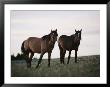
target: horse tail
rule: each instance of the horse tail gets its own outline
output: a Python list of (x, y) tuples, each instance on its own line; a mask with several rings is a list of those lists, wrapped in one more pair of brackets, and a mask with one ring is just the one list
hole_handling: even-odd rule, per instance
[(25, 53), (24, 42), (25, 42), (24, 40), (21, 46), (21, 52), (24, 53)]
[(59, 49), (63, 48), (61, 46), (61, 37), (59, 37), (58, 42)]
[(60, 38), (59, 36), (58, 42), (58, 46), (60, 46)]

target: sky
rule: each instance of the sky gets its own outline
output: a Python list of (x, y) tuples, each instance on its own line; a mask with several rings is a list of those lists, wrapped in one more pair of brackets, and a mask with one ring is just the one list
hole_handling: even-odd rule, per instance
[[(62, 35), (68, 35), (68, 36), (75, 33), (75, 29), (78, 30), (82, 29), (82, 38), (80, 42), (80, 45), (78, 51), (78, 56), (98, 55), (100, 54), (100, 11), (98, 10), (90, 10), (92, 11), (86, 10), (87, 11), (83, 10), (74, 11), (76, 10), (64, 11), (48, 11), (44, 10), (40, 11), (34, 10), (26, 11), (16, 10), (12, 10), (11, 13), (11, 50), (11, 56), (13, 53), (16, 57), (17, 53), (21, 53), (21, 46), (22, 42), (28, 38), (29, 37), (42, 37), (42, 36), (50, 33), (51, 29), (53, 30), (57, 29), (58, 35), (58, 37)], [(57, 42), (56, 41), (55, 46), (52, 52), (52, 58), (59, 58), (60, 56), (60, 54)], [(71, 54), (72, 57), (76, 56), (75, 55), (74, 49)], [(34, 57), (39, 58), (39, 54), (36, 53), (34, 56)], [(47, 58), (47, 53), (46, 53), (43, 58)], [(67, 51), (65, 56), (67, 57), (68, 55), (68, 51)]]

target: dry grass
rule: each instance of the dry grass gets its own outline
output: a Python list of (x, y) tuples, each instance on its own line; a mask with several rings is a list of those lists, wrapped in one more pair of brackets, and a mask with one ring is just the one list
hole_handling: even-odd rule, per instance
[(39, 68), (35, 69), (36, 64), (37, 66), (38, 60), (36, 59), (35, 58), (32, 62), (32, 68), (30, 69), (29, 70), (26, 66), (26, 62), (23, 60), (11, 61), (11, 76), (14, 77), (99, 77), (100, 75), (100, 56), (98, 55), (95, 55), (91, 56), (86, 56), (78, 57), (78, 63), (75, 63), (74, 61), (74, 57), (70, 59), (70, 63), (68, 64), (66, 64), (67, 60), (67, 58), (65, 58), (65, 65), (61, 64), (60, 63), (59, 57), (58, 59), (52, 59), (51, 61), (51, 65), (50, 69), (47, 65), (48, 63), (48, 60), (47, 59), (43, 59), (42, 62), (42, 63)]

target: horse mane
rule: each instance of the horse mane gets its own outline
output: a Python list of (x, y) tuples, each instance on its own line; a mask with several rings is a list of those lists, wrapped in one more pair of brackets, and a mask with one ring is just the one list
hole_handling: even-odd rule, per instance
[(46, 35), (45, 34), (42, 38), (42, 40), (50, 40), (50, 34)]
[(75, 37), (75, 34), (71, 34), (73, 35), (70, 35), (70, 37)]

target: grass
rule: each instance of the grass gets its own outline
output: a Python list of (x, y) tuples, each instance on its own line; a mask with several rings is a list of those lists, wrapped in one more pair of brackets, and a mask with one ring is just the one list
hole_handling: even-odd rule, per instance
[(74, 62), (74, 58), (73, 56), (70, 60), (70, 63), (68, 64), (66, 64), (67, 62), (67, 58), (65, 58), (65, 64), (66, 65), (60, 64), (60, 60), (59, 58), (55, 59), (51, 59), (51, 67), (46, 66), (48, 65), (48, 61), (47, 59), (43, 59), (41, 65), (40, 64), (39, 68), (35, 69), (36, 65), (37, 65), (38, 61), (37, 59), (33, 59), (32, 62), (32, 66), (29, 70), (29, 68), (27, 68), (26, 63), (24, 60), (21, 60), (11, 61), (11, 76), (14, 77), (99, 77), (100, 75), (100, 56), (98, 55), (94, 55), (90, 56), (86, 56), (78, 57), (78, 63), (76, 63)]

